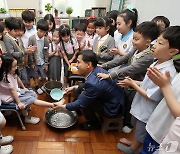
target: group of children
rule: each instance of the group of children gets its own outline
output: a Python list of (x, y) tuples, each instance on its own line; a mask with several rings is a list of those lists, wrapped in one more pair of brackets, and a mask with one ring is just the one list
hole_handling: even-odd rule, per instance
[[(126, 101), (124, 115), (124, 123), (123, 132), (127, 133), (131, 132), (132, 128), (135, 127), (135, 136), (133, 141), (131, 142), (123, 138), (117, 145), (118, 149), (129, 154), (139, 152), (143, 144), (143, 149), (140, 153), (152, 153), (156, 151), (162, 140), (176, 117), (180, 117), (180, 107), (173, 95), (169, 83), (171, 82), (173, 88), (177, 89), (178, 76), (179, 69), (178, 56), (180, 49), (180, 26), (175, 26), (169, 27), (170, 23), (168, 19), (162, 16), (158, 16), (151, 21), (143, 22), (137, 26), (138, 14), (137, 10), (129, 8), (121, 12), (115, 11), (110, 12), (107, 17), (99, 18), (89, 17), (86, 25), (80, 23), (75, 26), (75, 32), (72, 33), (69, 26), (63, 24), (56, 30), (53, 16), (50, 14), (39, 20), (35, 29), (34, 22), (35, 17), (32, 12), (27, 10), (22, 13), (22, 20), (17, 19), (12, 17), (5, 19), (5, 25), (7, 30), (6, 34), (2, 34), (4, 29), (2, 25), (0, 25), (1, 40), (0, 45), (0, 53), (5, 53), (2, 57), (3, 63), (0, 70), (0, 92), (3, 103), (9, 103), (15, 101), (17, 105), (20, 109), (25, 109), (26, 106), (32, 103), (43, 106), (53, 106), (53, 104), (39, 100), (34, 92), (25, 88), (24, 84), (29, 85), (29, 78), (33, 78), (35, 82), (35, 88), (40, 95), (43, 92), (41, 87), (38, 83), (39, 76), (44, 80), (55, 80), (64, 82), (64, 87), (66, 87), (70, 68), (72, 63), (76, 61), (76, 54), (81, 50), (85, 50), (89, 49), (96, 53), (99, 59), (99, 67), (109, 70), (109, 74), (98, 73), (100, 80), (109, 78), (114, 79), (119, 79), (118, 85), (122, 87), (125, 92), (120, 95), (125, 95)], [(166, 114), (164, 120), (159, 123), (157, 122), (162, 114)], [(149, 150), (150, 145), (156, 146), (153, 150)], [(18, 90), (18, 83), (24, 89)], [(161, 150), (166, 149), (165, 143)], [(19, 77), (17, 74), (17, 66), (19, 71)], [(178, 91), (174, 95), (178, 97)], [(34, 117), (34, 121), (39, 120)], [(175, 123), (176, 127), (180, 125)], [(154, 125), (158, 126), (156, 130)], [(25, 116), (28, 117), (26, 111)], [(162, 99), (164, 95), (165, 99)]]

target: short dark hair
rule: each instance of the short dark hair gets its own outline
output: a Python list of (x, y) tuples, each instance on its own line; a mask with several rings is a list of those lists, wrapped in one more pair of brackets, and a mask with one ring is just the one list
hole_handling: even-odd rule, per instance
[(56, 26), (54, 18), (52, 14), (46, 14), (44, 17), (45, 20), (48, 20), (53, 23), (53, 26), (52, 31), (56, 30), (55, 29), (55, 25)]
[(10, 31), (14, 29), (15, 30), (20, 28), (19, 23), (17, 18), (13, 17), (10, 17), (5, 19), (5, 24), (6, 26)]
[(43, 19), (40, 19), (37, 23), (37, 29), (43, 30), (44, 31), (48, 31), (49, 27), (47, 20)]
[(169, 47), (172, 48), (178, 49), (180, 52), (180, 26), (172, 26), (167, 28), (163, 31), (162, 31), (161, 35), (162, 35), (164, 39), (168, 40), (169, 44)]
[(27, 10), (23, 11), (21, 15), (23, 20), (26, 21), (30, 22), (33, 21), (34, 23), (35, 17), (35, 13), (31, 11)]
[(169, 27), (170, 23), (169, 19), (164, 16), (157, 16), (152, 19), (152, 21), (156, 23), (158, 20), (159, 22), (159, 20), (164, 22), (165, 26), (165, 28)]
[(95, 22), (95, 26), (104, 27), (108, 27), (109, 26), (110, 28), (111, 24), (111, 20), (107, 17), (102, 17), (104, 18), (97, 18), (97, 20)]
[(19, 29), (24, 31), (25, 32), (26, 31), (25, 26), (22, 20), (23, 19), (18, 19), (19, 25)]
[(136, 32), (140, 33), (143, 37), (151, 40), (152, 41), (156, 39), (158, 38), (156, 37), (158, 37), (160, 33), (160, 29), (154, 22), (148, 21), (146, 22), (144, 22), (138, 25), (134, 30), (134, 32)]
[(86, 32), (86, 25), (83, 23), (78, 23), (75, 27), (75, 31), (81, 31)]
[(98, 59), (96, 54), (91, 50), (81, 50), (83, 51), (79, 51), (77, 54), (77, 58), (79, 55), (82, 55), (82, 60), (86, 63), (91, 62), (93, 67), (95, 68), (96, 67), (98, 63)]
[(0, 23), (0, 33), (3, 33), (5, 27), (5, 23), (1, 22)]

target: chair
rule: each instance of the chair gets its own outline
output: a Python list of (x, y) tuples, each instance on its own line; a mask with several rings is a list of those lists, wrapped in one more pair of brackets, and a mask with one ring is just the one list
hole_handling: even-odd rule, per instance
[(16, 105), (14, 104), (1, 104), (0, 107), (0, 111), (11, 111), (15, 112), (20, 122), (22, 129), (22, 130), (26, 130), (26, 129), (23, 123), (20, 115), (19, 110), (16, 109)]
[[(70, 75), (68, 79), (69, 87), (70, 87), (76, 84), (77, 81), (81, 81), (84, 82), (85, 81), (85, 77), (77, 75)], [(69, 95), (68, 102), (70, 102), (71, 96), (71, 92)]]
[(121, 131), (123, 126), (123, 118), (122, 114), (120, 114), (114, 117), (103, 117), (102, 130), (103, 133), (105, 133), (110, 130), (116, 130)]

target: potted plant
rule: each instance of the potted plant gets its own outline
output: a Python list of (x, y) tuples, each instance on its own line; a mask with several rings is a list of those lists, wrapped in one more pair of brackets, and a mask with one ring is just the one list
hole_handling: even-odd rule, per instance
[(58, 17), (58, 9), (54, 8), (55, 17)]
[(66, 13), (67, 13), (69, 17), (70, 15), (73, 11), (74, 10), (70, 7), (67, 7), (66, 9)]
[(49, 3), (48, 2), (45, 6), (45, 11), (51, 12), (49, 11), (52, 9), (52, 5)]
[(4, 14), (7, 13), (6, 9), (4, 8), (0, 8), (0, 13)]

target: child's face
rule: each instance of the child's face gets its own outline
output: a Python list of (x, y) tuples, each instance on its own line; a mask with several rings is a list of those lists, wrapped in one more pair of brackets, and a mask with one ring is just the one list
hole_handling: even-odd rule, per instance
[(18, 36), (18, 34), (19, 30), (17, 29), (11, 29), (13, 30), (9, 30), (9, 33), (12, 37), (17, 38)]
[(104, 27), (96, 26), (96, 33), (101, 37), (105, 36), (108, 32), (109, 28), (110, 27)]
[(117, 28), (118, 32), (124, 35), (130, 30), (130, 25), (126, 24), (123, 17), (118, 16), (117, 19)]
[(159, 29), (164, 30), (165, 29), (165, 25), (164, 21), (160, 20), (159, 20), (155, 23), (161, 28)]
[(75, 34), (77, 41), (80, 41), (84, 38), (85, 34), (83, 31), (79, 31), (79, 30), (75, 32)]
[(92, 35), (95, 31), (95, 27), (94, 23), (89, 23), (87, 26), (87, 30), (86, 31), (88, 35)]
[(58, 31), (54, 31), (52, 38), (52, 39), (55, 44), (58, 44), (60, 39), (59, 40), (59, 35)]
[(133, 37), (133, 41), (132, 41), (134, 49), (137, 49), (139, 51), (143, 51), (144, 50), (150, 45), (151, 41), (150, 39), (147, 39), (142, 36), (143, 35), (137, 32), (134, 32)]
[(23, 19), (23, 22), (25, 26), (25, 28), (29, 30), (32, 29), (33, 25), (34, 25), (34, 21), (24, 21)]
[(46, 35), (46, 31), (39, 29), (37, 29), (37, 34), (39, 38), (41, 38), (45, 36)]
[(157, 58), (158, 60), (158, 62), (163, 62), (168, 60), (172, 58), (174, 54), (175, 56), (176, 52), (174, 52), (174, 49), (170, 48), (169, 43), (169, 41), (165, 39), (164, 39), (162, 35), (160, 35), (157, 40), (156, 42), (151, 49), (151, 50), (153, 57)]
[(18, 36), (21, 37), (24, 35), (24, 30), (19, 29), (18, 32)]
[(62, 39), (63, 41), (67, 43), (70, 39), (70, 35), (65, 35), (67, 36), (63, 36)]
[(11, 69), (9, 73), (11, 74), (15, 74), (15, 73), (17, 69), (17, 60), (14, 59), (14, 61), (12, 63)]
[(49, 30), (47, 31), (51, 31), (53, 27), (53, 22), (52, 22), (48, 20), (47, 21), (49, 26)]

